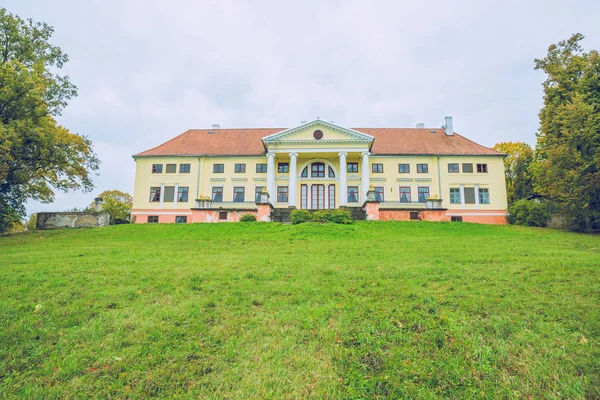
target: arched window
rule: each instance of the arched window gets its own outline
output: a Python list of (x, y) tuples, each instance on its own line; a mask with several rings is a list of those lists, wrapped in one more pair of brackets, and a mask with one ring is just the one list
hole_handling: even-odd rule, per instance
[(327, 176), (326, 173), (326, 167), (325, 163), (321, 162), (315, 162), (307, 166), (303, 169), (300, 176), (302, 178), (309, 178), (309, 169), (310, 171), (310, 178), (325, 178), (326, 176), (330, 178), (336, 178), (335, 172), (331, 166), (327, 166)]
[(311, 177), (314, 178), (324, 178), (325, 176), (325, 164), (321, 162), (316, 162), (311, 164)]

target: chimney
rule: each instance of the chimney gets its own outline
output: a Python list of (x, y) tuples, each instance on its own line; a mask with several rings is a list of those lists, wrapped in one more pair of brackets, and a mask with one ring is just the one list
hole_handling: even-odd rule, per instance
[(417, 128), (423, 129), (425, 126), (425, 124), (423, 123), (419, 123), (416, 125), (416, 129)]
[(444, 126), (446, 135), (449, 136), (453, 136), (454, 134), (453, 127), (453, 123), (452, 116), (446, 116), (445, 119), (445, 124)]
[(219, 129), (220, 127), (220, 125), (218, 124), (212, 124), (212, 129)]

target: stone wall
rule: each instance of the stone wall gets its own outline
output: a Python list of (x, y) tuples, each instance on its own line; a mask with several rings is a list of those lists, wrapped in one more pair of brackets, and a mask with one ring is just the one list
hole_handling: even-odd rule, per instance
[(89, 212), (41, 212), (37, 214), (37, 221), (36, 228), (42, 230), (47, 229), (70, 228), (76, 228), (99, 227), (108, 226), (110, 221), (110, 217), (108, 213), (104, 212), (97, 212), (93, 213)]

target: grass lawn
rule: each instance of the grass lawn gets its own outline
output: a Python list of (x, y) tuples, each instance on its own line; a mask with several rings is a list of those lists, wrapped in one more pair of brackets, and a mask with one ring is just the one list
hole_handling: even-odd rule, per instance
[(47, 398), (142, 398), (147, 397), (236, 398), (600, 398), (600, 237), (540, 229), (453, 223), (361, 222), (352, 225), (206, 224), (117, 226), (108, 228), (38, 232), (0, 238), (0, 397)]

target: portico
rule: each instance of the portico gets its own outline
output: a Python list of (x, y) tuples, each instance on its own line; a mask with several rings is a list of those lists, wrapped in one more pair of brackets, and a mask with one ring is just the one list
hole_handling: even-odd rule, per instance
[[(317, 120), (309, 123), (263, 138), (264, 145), (267, 150), (267, 191), (273, 194), (270, 198), (271, 204), (281, 206), (277, 192), (281, 193), (280, 187), (287, 187), (288, 193), (287, 205), (291, 208), (314, 209), (330, 209), (348, 205), (348, 186), (360, 186), (360, 192), (356, 205), (365, 198), (369, 185), (369, 150), (373, 140), (371, 136), (324, 121)], [(361, 163), (361, 175), (355, 174), (348, 175), (348, 159), (357, 164)]]

